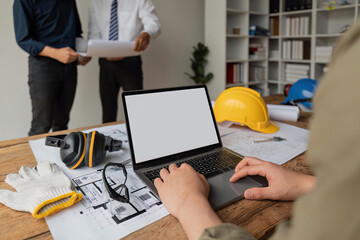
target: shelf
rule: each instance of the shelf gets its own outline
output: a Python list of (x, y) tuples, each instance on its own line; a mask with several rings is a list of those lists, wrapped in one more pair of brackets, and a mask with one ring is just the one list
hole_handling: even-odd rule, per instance
[(349, 9), (354, 8), (355, 10), (355, 4), (348, 4), (350, 5), (337, 6), (333, 9), (319, 8), (317, 8), (317, 12), (329, 12), (341, 10), (345, 9)]
[(249, 59), (248, 62), (261, 62), (266, 61), (269, 59)]
[(228, 59), (227, 58), (226, 63), (237, 63), (252, 62), (261, 62), (268, 61), (268, 59)]
[[(289, 64), (307, 66), (304, 75), (319, 80), (328, 64), (328, 59), (315, 56), (318, 47), (330, 47), (335, 45), (338, 38), (345, 34), (341, 32), (344, 26), (353, 25), (360, 17), (360, 0), (351, 0), (351, 5), (337, 6), (333, 11), (315, 7), (330, 1), (326, 0), (312, 0), (314, 8), (294, 11), (284, 11), (286, 0), (279, 0), (279, 12), (269, 13), (270, 0), (206, 0), (205, 17), (205, 40), (211, 52), (208, 59), (208, 71), (212, 72), (217, 76), (223, 76), (226, 80), (228, 64), (240, 64), (241, 83), (228, 84), (221, 77), (216, 81), (212, 81), (209, 85), (210, 94), (219, 95), (226, 87), (241, 86), (259, 88), (263, 94), (281, 94), (285, 84), (294, 83), (286, 81), (286, 69)], [(249, 36), (250, 25), (257, 25), (264, 28), (272, 29), (272, 36)], [(262, 81), (251, 82), (250, 79), (254, 79), (254, 67), (259, 67), (266, 72), (261, 77)], [(250, 59), (256, 50), (249, 48), (264, 47), (266, 52), (259, 52), (260, 59)], [(233, 34), (233, 27), (240, 27), (240, 35)], [(297, 59), (283, 59), (282, 56), (297, 57)], [(298, 59), (302, 57), (307, 59)]]
[(280, 82), (280, 86), (281, 85), (293, 84), (295, 82), (290, 82), (286, 81), (284, 82)]
[(314, 36), (317, 38), (328, 38), (332, 37), (336, 38), (341, 36), (345, 34), (343, 33), (337, 33), (333, 34), (318, 34)]
[(315, 63), (318, 64), (324, 64), (326, 65), (330, 62), (328, 61), (317, 61), (316, 59)]
[(281, 36), (281, 38), (286, 39), (310, 39), (311, 37), (311, 35), (295, 35), (293, 36)]
[(279, 83), (278, 80), (268, 80), (268, 83), (273, 84), (278, 84)]
[(308, 10), (303, 10), (291, 11), (283, 12), (282, 15), (285, 16), (299, 15), (308, 14), (312, 13), (312, 9), (306, 9)]
[(249, 38), (258, 39), (269, 38), (269, 36), (260, 36), (254, 35), (256, 36), (250, 35), (249, 34)]
[(280, 16), (280, 13), (270, 13), (269, 16), (272, 17), (276, 17)]
[(311, 63), (311, 60), (307, 60), (293, 59), (281, 59), (282, 62), (286, 62), (301, 63)]
[(249, 87), (251, 85), (256, 85), (263, 84), (266, 82), (264, 81), (255, 81), (251, 82), (248, 82)]
[(248, 38), (255, 39), (259, 39), (270, 38), (267, 36), (260, 36), (244, 35), (228, 34), (225, 36), (228, 38)]
[(316, 27), (316, 32), (313, 34), (318, 35), (335, 35), (340, 34), (340, 32), (344, 27), (349, 25), (350, 26), (354, 23), (355, 19), (354, 16), (355, 12), (353, 9), (345, 8), (344, 7), (343, 11), (334, 11), (336, 10), (318, 12), (317, 15), (316, 20), (317, 18), (315, 29)]
[(249, 61), (246, 59), (228, 59), (227, 58), (226, 63), (243, 63)]
[(232, 9), (228, 8), (227, 11), (228, 14), (248, 14), (249, 12), (250, 11), (245, 11), (234, 9)]
[(227, 85), (226, 83), (226, 88), (240, 86), (244, 86), (247, 84), (243, 83), (228, 83)]
[(243, 35), (231, 34), (227, 34), (226, 37), (229, 38), (246, 38), (249, 36), (247, 35)]
[(268, 16), (270, 15), (267, 13), (253, 11), (249, 11), (249, 14), (253, 15)]

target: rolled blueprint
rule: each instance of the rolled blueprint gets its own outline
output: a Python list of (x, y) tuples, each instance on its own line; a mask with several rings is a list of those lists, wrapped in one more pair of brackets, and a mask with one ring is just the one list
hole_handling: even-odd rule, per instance
[(270, 119), (280, 121), (294, 121), (294, 122), (298, 121), (300, 112), (298, 107), (297, 106), (281, 105), (267, 104), (267, 105), (269, 116)]

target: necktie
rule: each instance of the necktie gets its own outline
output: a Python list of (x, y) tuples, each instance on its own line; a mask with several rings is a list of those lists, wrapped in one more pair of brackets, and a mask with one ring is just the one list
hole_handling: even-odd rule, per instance
[(117, 4), (118, 6), (117, 0), (113, 0), (112, 3), (111, 7), (110, 24), (109, 36), (109, 40), (118, 40), (118, 23), (117, 8)]

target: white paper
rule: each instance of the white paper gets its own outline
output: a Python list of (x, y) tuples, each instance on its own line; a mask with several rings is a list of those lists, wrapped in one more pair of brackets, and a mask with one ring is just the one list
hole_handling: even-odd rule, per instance
[[(258, 158), (281, 165), (307, 150), (307, 146), (309, 131), (305, 129), (300, 128), (283, 123), (277, 122), (280, 128), (278, 132), (271, 134), (265, 134), (251, 130), (249, 128), (236, 125), (226, 128), (219, 126), (219, 129), (223, 145), (228, 148), (244, 156), (250, 156)], [(253, 143), (254, 140), (268, 139), (275, 136), (278, 136), (287, 139), (283, 141), (272, 141), (257, 143)]]
[(110, 136), (115, 139), (124, 141), (122, 150), (110, 153), (108, 152), (103, 163), (93, 168), (84, 167), (74, 170), (69, 170), (60, 159), (59, 148), (45, 146), (45, 139), (34, 140), (29, 142), (37, 161), (49, 161), (57, 164), (72, 181), (78, 192), (80, 189), (84, 196), (80, 202), (69, 208), (65, 209), (54, 215), (45, 218), (54, 239), (119, 239), (168, 215), (168, 212), (159, 200), (143, 183), (135, 174), (131, 168), (127, 167), (128, 177), (126, 184), (129, 189), (131, 204), (121, 203), (110, 199), (103, 185), (101, 177), (101, 173), (104, 166), (107, 162), (123, 162), (129, 159), (130, 155), (125, 126), (125, 124), (118, 124), (85, 131), (96, 130), (105, 135)]
[(290, 121), (297, 122), (300, 114), (300, 111), (298, 107), (297, 106), (281, 105), (267, 104), (268, 111), (269, 115), (269, 118), (276, 121)]
[(124, 57), (137, 56), (141, 54), (141, 52), (138, 52), (133, 50), (135, 42), (133, 41), (119, 41), (97, 40), (89, 40), (86, 48), (83, 41), (77, 41), (77, 46), (78, 52), (81, 56), (98, 57)]
[(85, 56), (88, 49), (88, 45), (87, 41), (82, 38), (78, 37), (76, 39), (76, 49), (78, 53), (82, 53), (81, 55)]

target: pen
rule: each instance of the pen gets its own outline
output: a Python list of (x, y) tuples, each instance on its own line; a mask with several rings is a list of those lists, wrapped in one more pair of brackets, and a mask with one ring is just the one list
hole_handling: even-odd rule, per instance
[(287, 139), (285, 138), (283, 138), (281, 137), (276, 136), (271, 138), (259, 140), (254, 140), (251, 142), (255, 143), (258, 143), (272, 141), (282, 141)]

